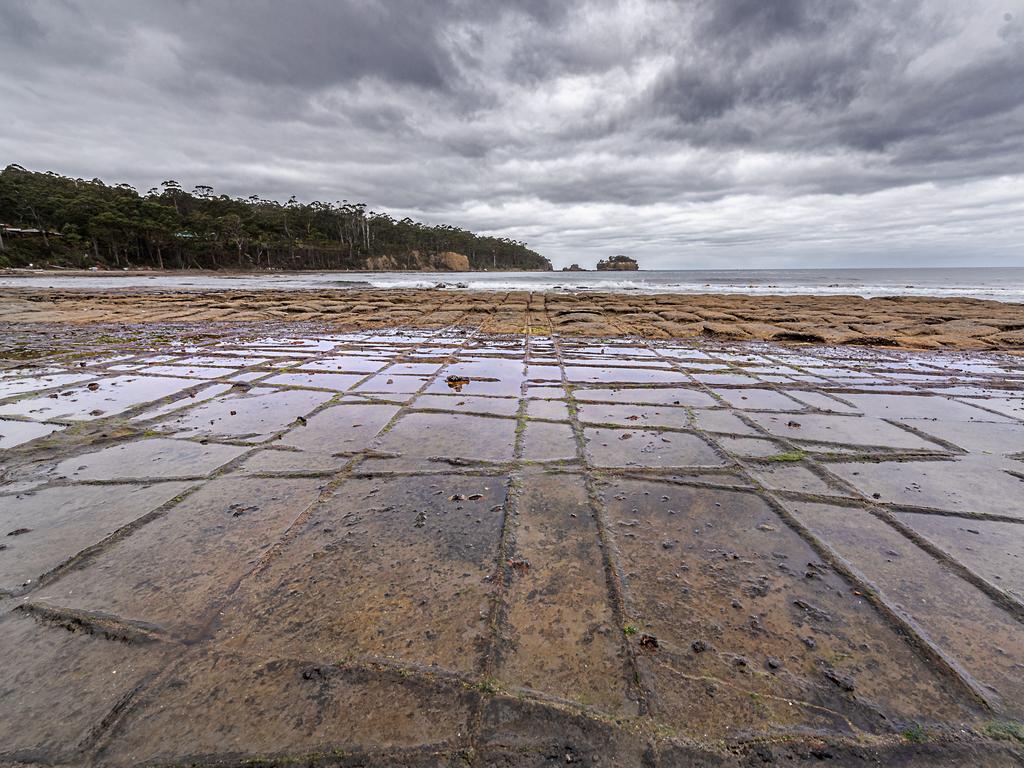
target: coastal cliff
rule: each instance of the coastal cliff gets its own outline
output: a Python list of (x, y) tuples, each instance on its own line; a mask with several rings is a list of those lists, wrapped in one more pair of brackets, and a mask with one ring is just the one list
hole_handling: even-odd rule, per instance
[(413, 250), (405, 254), (374, 256), (366, 259), (365, 269), (369, 271), (387, 271), (410, 270), (437, 271), (471, 271), (469, 256), (458, 252), (448, 251), (437, 253), (423, 253), (418, 250)]
[(53, 173), (37, 173), (12, 164), (0, 172), (0, 267), (47, 267), (81, 269), (189, 269), (283, 271), (314, 270), (408, 270), (453, 271), (552, 270), (551, 262), (519, 240), (478, 234), (451, 225), (422, 223), (369, 210), (366, 204), (344, 201), (333, 203), (266, 200), (254, 195), (239, 198), (215, 194), (211, 186), (201, 185), (188, 192), (172, 179), (142, 194), (127, 184), (109, 185), (98, 179), (74, 179)]
[(639, 268), (637, 261), (629, 257), (622, 255), (617, 255), (608, 259), (599, 261), (596, 266), (596, 269), (602, 271), (637, 271)]

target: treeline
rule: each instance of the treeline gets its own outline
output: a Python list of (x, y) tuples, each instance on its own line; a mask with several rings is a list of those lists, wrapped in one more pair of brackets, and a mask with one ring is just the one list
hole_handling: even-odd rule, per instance
[(0, 266), (57, 265), (76, 267), (254, 269), (362, 269), (382, 265), (416, 268), (421, 256), (451, 251), (467, 255), (471, 269), (551, 269), (550, 262), (518, 240), (481, 236), (449, 225), (430, 226), (408, 219), (397, 220), (385, 213), (368, 211), (365, 203), (300, 203), (293, 197), (285, 204), (257, 197), (235, 198), (216, 194), (210, 186), (196, 186), (190, 193), (171, 179), (142, 195), (126, 183), (109, 186), (99, 179), (73, 179), (50, 172), (40, 174), (12, 164), (0, 173), (0, 236)]

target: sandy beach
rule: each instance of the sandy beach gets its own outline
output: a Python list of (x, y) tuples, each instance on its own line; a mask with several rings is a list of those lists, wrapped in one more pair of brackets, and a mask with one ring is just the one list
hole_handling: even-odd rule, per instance
[(456, 325), (492, 333), (564, 334), (607, 338), (629, 336), (651, 339), (755, 340), (926, 349), (1024, 351), (1024, 305), (971, 299), (900, 297), (866, 299), (856, 296), (629, 295), (619, 293), (479, 292), (456, 290), (312, 290), (295, 292), (261, 291), (186, 291), (126, 288), (113, 290), (0, 288), (0, 323), (61, 323), (73, 325), (112, 323), (208, 323), (324, 321), (340, 328), (359, 330), (395, 327), (435, 329)]

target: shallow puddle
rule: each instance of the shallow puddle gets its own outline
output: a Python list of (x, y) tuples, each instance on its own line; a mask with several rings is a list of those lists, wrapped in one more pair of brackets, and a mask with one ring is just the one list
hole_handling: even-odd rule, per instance
[(163, 398), (199, 384), (196, 380), (175, 378), (130, 376), (117, 376), (96, 381), (84, 386), (61, 389), (53, 395), (20, 400), (0, 406), (0, 415), (16, 415), (38, 420), (57, 420), (86, 421), (119, 414), (134, 407)]

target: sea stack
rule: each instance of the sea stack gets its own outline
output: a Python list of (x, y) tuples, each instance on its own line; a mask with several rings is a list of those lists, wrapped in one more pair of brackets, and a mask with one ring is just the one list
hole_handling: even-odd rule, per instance
[(596, 268), (597, 270), (608, 271), (635, 271), (639, 269), (637, 261), (629, 257), (620, 254), (598, 262)]

